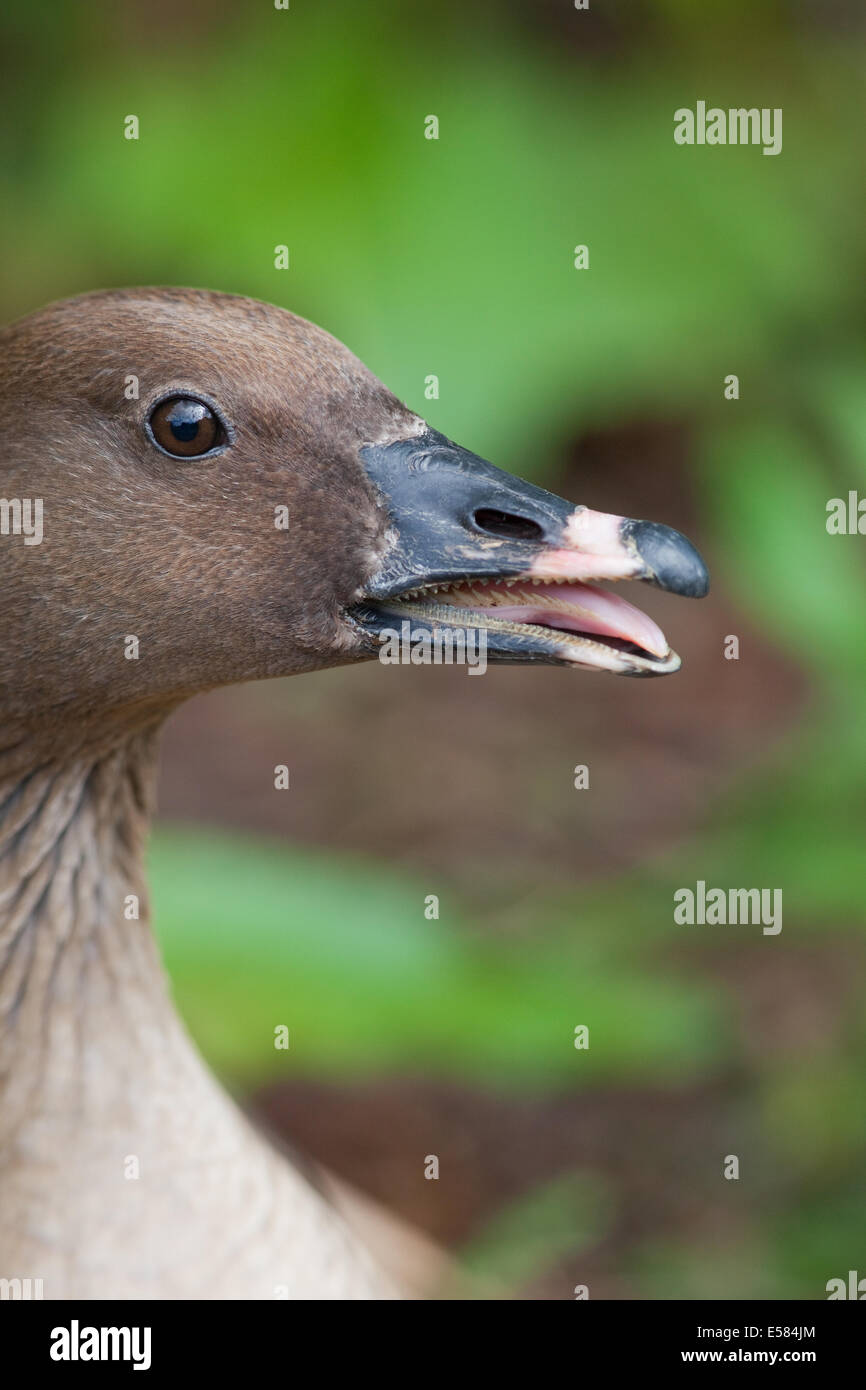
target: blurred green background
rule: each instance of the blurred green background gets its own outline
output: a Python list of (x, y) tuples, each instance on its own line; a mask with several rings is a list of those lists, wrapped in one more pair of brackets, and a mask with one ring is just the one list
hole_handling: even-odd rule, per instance
[[(53, 4), (5, 0), (0, 91), (0, 308), (7, 319), (59, 297), (111, 285), (190, 283), (284, 304), (334, 332), (430, 423), (479, 453), (589, 505), (676, 524), (697, 540), (712, 567), (714, 594), (694, 606), (649, 591), (645, 602), (685, 659), (673, 681), (629, 682), (557, 671), (493, 670), (480, 682), (459, 671), (366, 667), (217, 693), (193, 702), (170, 726), (152, 865), (156, 918), (181, 1008), (214, 1067), (267, 1123), (522, 1295), (564, 1299), (583, 1282), (595, 1298), (823, 1298), (826, 1280), (866, 1269), (866, 1027), (863, 1014), (866, 617), (862, 537), (826, 534), (826, 501), (866, 487), (863, 120), (866, 14), (851, 2), (613, 0), (579, 13), (565, 0), (415, 6), (383, 0), (273, 3)], [(676, 147), (672, 112), (701, 98), (711, 105), (784, 108), (784, 149)], [(784, 928), (675, 926), (672, 893), (694, 883), (783, 889)], [(292, 791), (273, 791), (274, 763), (292, 767)], [(422, 1178), (427, 1153), (440, 1155), (440, 1181)], [(739, 1155), (740, 1181), (723, 1179), (725, 1155)], [(590, 765), (590, 790), (572, 787), (577, 763)], [(291, 1028), (290, 1050), (273, 1049), (277, 1023)], [(724, 400), (726, 374), (739, 375), (740, 400)], [(574, 1050), (575, 1025), (589, 1025), (590, 1049)], [(122, 138), (126, 115), (139, 116), (140, 140)], [(740, 660), (723, 659), (727, 635), (740, 636)], [(289, 245), (290, 269), (274, 269), (275, 245)], [(590, 269), (573, 268), (574, 246), (586, 243)], [(438, 922), (423, 915), (429, 893), (441, 898)], [(423, 138), (428, 115), (439, 117), (439, 140)], [(439, 376), (439, 399), (424, 398), (428, 375)]]

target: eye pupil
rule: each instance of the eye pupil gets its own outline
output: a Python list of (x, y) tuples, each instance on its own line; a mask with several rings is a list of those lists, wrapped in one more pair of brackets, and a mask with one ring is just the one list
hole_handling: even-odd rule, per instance
[(169, 422), (172, 433), (176, 439), (182, 442), (187, 442), (193, 440), (199, 432), (199, 421), (182, 421), (170, 420)]
[(150, 424), (154, 439), (168, 453), (177, 457), (201, 456), (211, 450), (221, 441), (219, 421), (210, 408), (201, 401), (188, 397), (175, 397), (157, 406), (150, 418)]

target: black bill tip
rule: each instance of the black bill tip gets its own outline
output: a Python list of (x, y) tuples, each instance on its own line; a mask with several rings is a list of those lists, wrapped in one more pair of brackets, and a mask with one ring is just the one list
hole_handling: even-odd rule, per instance
[(646, 572), (642, 577), (664, 590), (683, 596), (697, 598), (705, 596), (709, 590), (709, 574), (700, 554), (687, 538), (672, 528), (655, 522), (626, 520), (622, 528), (623, 539), (633, 547), (646, 568)]

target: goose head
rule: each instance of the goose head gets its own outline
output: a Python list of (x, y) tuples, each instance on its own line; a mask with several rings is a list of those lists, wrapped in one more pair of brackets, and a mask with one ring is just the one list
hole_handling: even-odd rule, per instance
[[(55, 304), (5, 329), (0, 338), (0, 441), (4, 502), (0, 557), (6, 633), (0, 654), (4, 715), (68, 725), (71, 711), (108, 722), (115, 709), (150, 719), (194, 691), (230, 682), (288, 674), (375, 657), (385, 633), (409, 618), (414, 630), (484, 628), (488, 660), (543, 663), (633, 675), (666, 675), (680, 664), (658, 627), (636, 607), (598, 585), (635, 578), (690, 597), (707, 592), (707, 572), (691, 543), (667, 526), (606, 515), (522, 481), (449, 441), (400, 403), (350, 352), (327, 333), (285, 310), (240, 297), (177, 288), (95, 293)], [(16, 533), (15, 501), (41, 507), (41, 535)]]

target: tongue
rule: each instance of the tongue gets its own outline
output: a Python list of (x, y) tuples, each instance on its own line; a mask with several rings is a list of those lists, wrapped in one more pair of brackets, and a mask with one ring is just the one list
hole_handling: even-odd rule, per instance
[(618, 596), (585, 583), (573, 582), (565, 585), (513, 586), (477, 584), (451, 590), (446, 601), (472, 607), (490, 618), (595, 634), (631, 642), (659, 657), (666, 657), (669, 649), (663, 633), (648, 616)]

